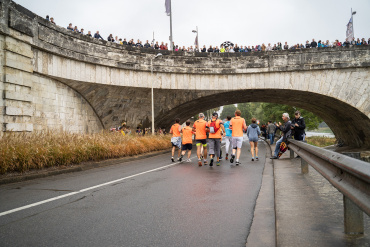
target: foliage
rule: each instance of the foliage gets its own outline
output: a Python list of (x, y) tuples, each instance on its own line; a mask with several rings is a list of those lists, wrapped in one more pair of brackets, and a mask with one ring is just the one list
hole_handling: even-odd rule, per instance
[(313, 136), (311, 137), (306, 137), (305, 139), (307, 142), (309, 144), (320, 147), (324, 147), (328, 146), (333, 145), (336, 143), (336, 138), (327, 137), (321, 136)]
[(96, 161), (105, 159), (136, 155), (147, 152), (170, 148), (170, 136), (137, 136), (131, 135), (123, 136), (118, 132), (103, 132), (96, 134), (74, 134), (63, 132), (58, 133), (54, 132), (34, 132), (32, 133), (6, 133), (1, 137), (0, 148), (0, 173), (3, 174), (9, 172), (23, 172), (32, 169), (41, 169), (45, 167), (62, 166), (74, 164), (78, 164), (85, 161)]
[(304, 117), (306, 125), (306, 130), (312, 130), (318, 128), (319, 124), (323, 122), (321, 118), (308, 111), (292, 106), (270, 103), (251, 103), (246, 103), (238, 104), (238, 109), (242, 111), (242, 116), (248, 121), (253, 117), (257, 118), (262, 123), (266, 123), (271, 120), (273, 122), (282, 122), (282, 114), (286, 112), (290, 115), (291, 119), (294, 118), (294, 114), (298, 109), (301, 113), (301, 116)]
[(236, 106), (232, 104), (233, 105), (228, 105), (224, 106), (220, 116), (220, 119), (226, 119), (227, 115), (228, 116), (234, 117), (235, 116)]

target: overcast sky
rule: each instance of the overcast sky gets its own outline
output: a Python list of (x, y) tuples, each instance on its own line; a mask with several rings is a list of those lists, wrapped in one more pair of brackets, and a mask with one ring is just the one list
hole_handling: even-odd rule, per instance
[[(295, 43), (302, 43), (313, 38), (332, 41), (336, 39), (345, 41), (346, 26), (351, 16), (351, 6), (357, 13), (354, 17), (354, 29), (355, 37), (366, 38), (366, 41), (370, 36), (370, 0), (312, 0), (308, 1), (286, 0), (273, 1), (269, 0), (252, 1), (248, 0), (172, 0), (173, 34), (175, 44), (189, 46), (194, 44), (195, 34), (191, 32), (197, 25), (199, 30), (199, 45), (218, 45), (227, 40), (231, 41), (240, 45), (253, 45), (265, 43), (287, 42), (291, 45)], [(105, 40), (110, 33), (121, 38), (151, 40), (154, 32), (156, 41), (169, 42), (170, 24), (170, 19), (165, 13), (165, 0), (122, 0), (118, 1), (114, 0), (107, 1), (97, 0), (15, 0), (16, 2), (42, 17), (48, 16), (54, 17), (56, 24), (65, 27), (70, 23), (93, 33), (98, 29)]]

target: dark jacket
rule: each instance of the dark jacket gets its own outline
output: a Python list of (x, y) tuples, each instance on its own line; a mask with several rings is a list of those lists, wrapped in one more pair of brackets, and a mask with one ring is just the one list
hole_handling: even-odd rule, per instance
[(289, 139), (290, 139), (292, 135), (291, 125), (291, 121), (290, 120), (285, 123), (285, 124), (278, 127), (283, 133), (283, 142), (286, 142), (288, 138)]
[(96, 33), (94, 34), (94, 38), (100, 39), (99, 38), (103, 40), (104, 40), (101, 36), (100, 34)]
[(312, 48), (316, 48), (317, 47), (317, 43), (318, 42), (315, 41), (311, 42), (311, 46)]
[[(301, 117), (297, 119), (295, 118), (293, 119), (291, 123), (294, 128), (294, 135), (300, 135), (305, 134), (305, 129), (306, 127), (305, 122), (303, 117)], [(294, 125), (297, 123), (298, 125), (298, 127)]]

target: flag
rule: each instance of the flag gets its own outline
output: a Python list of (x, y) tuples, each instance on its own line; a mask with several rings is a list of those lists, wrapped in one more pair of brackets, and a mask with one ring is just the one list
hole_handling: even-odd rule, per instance
[(165, 5), (167, 17), (168, 16), (172, 15), (171, 14), (171, 0), (165, 0)]
[(194, 44), (195, 45), (199, 48), (198, 41), (198, 35), (197, 33)]
[(352, 41), (354, 37), (353, 28), (353, 22), (352, 17), (351, 17), (347, 25), (346, 37), (350, 43)]

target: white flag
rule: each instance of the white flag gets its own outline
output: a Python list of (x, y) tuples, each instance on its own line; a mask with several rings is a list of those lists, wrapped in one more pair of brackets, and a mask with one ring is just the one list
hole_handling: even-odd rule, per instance
[(353, 23), (352, 16), (351, 18), (347, 25), (346, 37), (350, 43), (352, 41), (354, 37), (353, 28)]
[(165, 0), (165, 5), (167, 17), (168, 16), (172, 15), (171, 14), (171, 0)]

